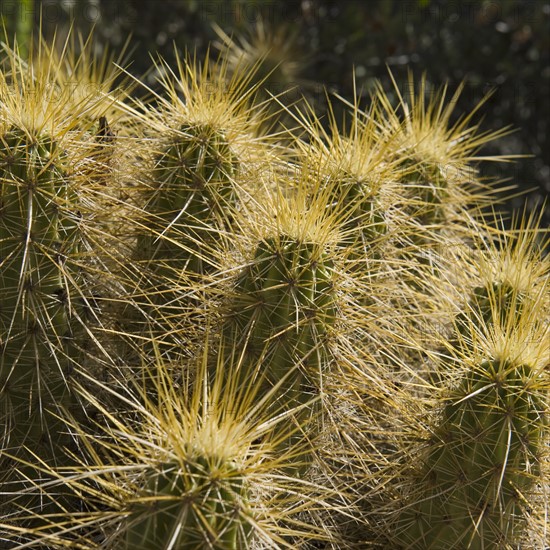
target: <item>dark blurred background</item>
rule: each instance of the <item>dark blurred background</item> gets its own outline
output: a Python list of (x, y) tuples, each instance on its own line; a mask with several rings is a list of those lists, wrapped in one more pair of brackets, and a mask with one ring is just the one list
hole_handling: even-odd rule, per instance
[[(464, 79), (467, 84), (455, 108), (455, 117), (466, 114), (492, 89), (493, 93), (474, 120), (481, 123), (482, 130), (492, 130), (511, 125), (517, 131), (485, 147), (482, 153), (527, 155), (513, 163), (485, 163), (482, 174), (515, 183), (527, 195), (508, 201), (508, 208), (535, 207), (550, 196), (550, 1), (536, 0), (461, 1), (429, 0), (371, 0), (367, 1), (317, 0), (209, 0), (0, 0), (2, 19), (9, 35), (16, 31), (21, 38), (38, 27), (41, 18), (44, 33), (52, 39), (55, 28), (61, 38), (72, 23), (85, 34), (94, 27), (99, 50), (106, 46), (117, 52), (130, 36), (131, 60), (130, 71), (137, 76), (143, 76), (151, 67), (150, 54), (160, 54), (169, 62), (174, 60), (174, 44), (180, 52), (194, 49), (204, 55), (210, 42), (220, 40), (211, 23), (217, 23), (230, 37), (249, 33), (259, 19), (274, 32), (283, 27), (287, 53), (297, 65), (295, 73), (308, 96), (322, 112), (325, 101), (324, 86), (346, 98), (353, 98), (353, 70), (359, 88), (363, 90), (365, 105), (375, 79), (381, 80), (388, 91), (392, 90), (388, 66), (400, 87), (407, 88), (407, 70), (412, 69), (418, 80), (425, 71), (429, 85), (436, 87), (448, 81), (451, 93)], [(550, 226), (550, 208), (546, 208), (544, 223)], [(152, 75), (142, 77), (154, 86)]]

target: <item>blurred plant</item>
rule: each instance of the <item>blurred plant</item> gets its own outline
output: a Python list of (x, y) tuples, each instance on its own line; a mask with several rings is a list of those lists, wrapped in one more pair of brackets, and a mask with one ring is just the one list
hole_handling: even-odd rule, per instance
[(214, 28), (222, 43), (214, 43), (227, 61), (229, 74), (253, 75), (251, 82), (257, 87), (258, 92), (255, 96), (256, 101), (269, 107), (270, 112), (278, 121), (283, 115), (284, 111), (274, 102), (268, 100), (273, 97), (279, 97), (285, 105), (298, 103), (307, 90), (312, 88), (313, 83), (303, 78), (303, 73), (307, 63), (297, 46), (295, 32), (291, 31), (289, 26), (281, 25), (273, 30), (262, 18), (258, 18), (253, 28), (247, 29), (249, 36), (238, 34), (236, 38), (229, 37), (221, 27), (214, 23)]

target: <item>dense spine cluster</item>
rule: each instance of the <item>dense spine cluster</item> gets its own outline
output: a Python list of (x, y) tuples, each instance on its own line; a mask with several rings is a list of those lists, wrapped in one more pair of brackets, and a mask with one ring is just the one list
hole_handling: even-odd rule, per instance
[[(456, 95), (447, 98), (445, 89), (426, 100), (426, 80), (405, 99), (396, 87), (397, 109), (379, 86), (365, 112), (357, 94), (340, 124), (330, 102), (327, 123), (306, 105), (300, 114), (259, 92), (277, 72), (266, 52), (255, 58), (254, 45), (219, 34), (227, 46), (216, 64), (176, 57), (177, 71), (163, 61), (156, 63), (160, 91), (144, 101), (111, 90), (118, 76), (68, 47), (60, 56), (42, 43), (39, 58), (23, 63), (14, 47), (0, 77), (0, 547), (91, 550), (219, 550), (391, 548), (397, 550), (544, 550), (550, 490), (548, 259), (542, 251), (546, 243), (533, 216), (511, 232), (480, 214), (493, 195), (473, 167), (479, 146), (503, 133), (477, 134), (469, 115), (451, 123)], [(297, 131), (274, 131), (280, 109), (298, 125)], [(271, 41), (263, 23), (256, 28), (261, 46)], [(71, 76), (80, 80), (73, 95), (68, 88)], [(251, 58), (254, 74), (244, 72)]]

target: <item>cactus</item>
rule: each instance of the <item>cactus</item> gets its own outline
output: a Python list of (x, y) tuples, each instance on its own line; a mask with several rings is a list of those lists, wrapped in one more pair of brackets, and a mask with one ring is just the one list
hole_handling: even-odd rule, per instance
[(423, 225), (427, 226), (445, 223), (445, 213), (444, 204), (449, 198), (449, 183), (440, 166), (411, 157), (402, 161), (401, 165), (403, 185), (412, 196), (411, 203), (408, 208), (409, 213)]
[(0, 299), (2, 354), (0, 365), (2, 420), (5, 426), (2, 443), (3, 452), (17, 455), (26, 447), (46, 461), (60, 459), (61, 450), (69, 441), (61, 422), (54, 416), (73, 406), (69, 388), (71, 373), (77, 363), (77, 352), (72, 342), (78, 330), (75, 308), (78, 299), (72, 289), (79, 276), (77, 268), (72, 267), (69, 259), (78, 252), (80, 238), (78, 229), (79, 217), (74, 185), (64, 166), (64, 152), (48, 134), (35, 135), (12, 125), (1, 137), (1, 160), (0, 255), (2, 266), (0, 277), (2, 292)]
[[(425, 101), (426, 81), (395, 109), (381, 89), (375, 90), (371, 107), (363, 113), (357, 92), (341, 124), (330, 101), (328, 117), (282, 108), (280, 100), (249, 107), (278, 70), (293, 70), (293, 63), (270, 67), (267, 50), (251, 62), (256, 74), (237, 76), (253, 53), (246, 42), (219, 33), (227, 49), (215, 66), (176, 56), (177, 69), (158, 61), (159, 87), (152, 101), (120, 98), (111, 87), (121, 74), (93, 61), (88, 41), (58, 57), (42, 40), (38, 57), (25, 64), (10, 47), (0, 78), (0, 419), (5, 426), (0, 439), (0, 546), (88, 550), (130, 549), (359, 548), (478, 550), (543, 547), (548, 506), (548, 257), (534, 252), (535, 226), (511, 231), (476, 216), (492, 197), (470, 165), (479, 146), (505, 132), (478, 135), (469, 115), (450, 125), (454, 100), (444, 89)], [(281, 110), (299, 124), (299, 134), (281, 146), (274, 115)], [(262, 22), (255, 27), (261, 46), (271, 40)]]
[(139, 236), (137, 248), (139, 255), (148, 261), (153, 270), (160, 271), (160, 279), (172, 280), (182, 271), (199, 274), (205, 273), (212, 269), (212, 261), (209, 257), (208, 249), (213, 246), (217, 237), (216, 232), (227, 228), (225, 218), (236, 202), (236, 195), (232, 182), (238, 168), (238, 161), (222, 131), (206, 125), (191, 126), (183, 125), (166, 141), (157, 157), (152, 177), (155, 187), (145, 207), (148, 216), (146, 223), (152, 234)]
[[(141, 203), (137, 205), (134, 226), (137, 236), (133, 264), (137, 263), (140, 271), (135, 287), (135, 294), (143, 311), (129, 315), (134, 325), (127, 330), (142, 335), (163, 335), (165, 353), (175, 356), (180, 348), (189, 344), (173, 337), (176, 324), (183, 326), (198, 325), (196, 318), (203, 314), (205, 288), (219, 270), (218, 248), (234, 230), (233, 218), (241, 200), (236, 177), (253, 164), (259, 162), (258, 150), (262, 148), (257, 133), (258, 122), (253, 111), (246, 104), (251, 91), (245, 90), (243, 81), (234, 78), (228, 85), (225, 79), (224, 66), (198, 62), (189, 58), (183, 60), (178, 58), (178, 71), (175, 75), (162, 60), (158, 64), (159, 72), (166, 73), (160, 79), (160, 84), (169, 97), (160, 99), (160, 109), (155, 112), (140, 105), (141, 125), (149, 140), (144, 156), (148, 160), (148, 175), (140, 177), (142, 184)], [(128, 109), (134, 117), (137, 111)]]
[[(258, 384), (260, 388), (255, 398), (259, 401), (270, 395), (277, 395), (277, 400), (269, 399), (269, 406), (274, 414), (290, 414), (298, 430), (279, 443), (279, 452), (290, 449), (310, 438), (315, 439), (315, 423), (321, 411), (321, 404), (318, 397), (331, 357), (328, 338), (338, 316), (334, 290), (334, 265), (329, 253), (319, 244), (282, 233), (276, 237), (267, 237), (258, 242), (253, 260), (239, 274), (224, 317), (222, 332), (225, 341), (233, 343), (231, 348), (242, 350), (242, 360), (235, 372), (233, 354), (230, 354), (225, 376), (226, 383), (235, 384), (241, 393), (246, 393), (251, 383)], [(300, 455), (298, 470), (302, 471), (312, 456)]]
[[(216, 249), (222, 233), (230, 230), (232, 213), (237, 205), (237, 193), (233, 182), (239, 163), (227, 140), (223, 131), (209, 125), (188, 125), (184, 124), (163, 140), (155, 159), (151, 179), (153, 183), (140, 218), (136, 248), (136, 257), (140, 270), (136, 292), (145, 302), (142, 312), (132, 312), (133, 325), (126, 328), (129, 332), (157, 336), (162, 333), (164, 354), (177, 355), (182, 342), (173, 331), (177, 318), (183, 326), (204, 306), (200, 299), (201, 287), (216, 270)], [(150, 343), (146, 341), (142, 351), (153, 352)], [(194, 289), (193, 297), (188, 289)]]
[[(75, 443), (66, 423), (67, 416), (75, 416), (86, 423), (82, 407), (72, 389), (77, 372), (89, 356), (102, 349), (87, 325), (93, 310), (92, 287), (94, 283), (89, 272), (92, 245), (86, 219), (95, 199), (93, 185), (95, 181), (92, 167), (100, 163), (90, 157), (87, 139), (91, 132), (81, 116), (82, 112), (100, 107), (101, 98), (95, 95), (89, 97), (78, 106), (70, 103), (71, 89), (57, 87), (51, 65), (44, 59), (34, 66), (35, 72), (18, 55), (17, 45), (13, 50), (7, 49), (7, 69), (0, 77), (0, 93), (3, 99), (0, 109), (0, 295), (0, 419), (3, 425), (0, 442), (2, 515), (17, 523), (18, 508), (39, 509), (45, 513), (74, 504), (74, 494), (61, 489), (53, 496), (42, 494), (36, 489), (36, 479), (43, 478), (41, 469), (69, 464)], [(101, 217), (96, 212), (95, 221), (100, 225)], [(108, 279), (106, 271), (102, 271), (102, 279)]]
[(161, 548), (177, 548), (183, 550), (198, 550), (206, 547), (223, 550), (239, 550), (246, 546), (250, 526), (243, 525), (240, 508), (248, 501), (247, 490), (236, 465), (218, 457), (200, 456), (190, 450), (181, 464), (175, 463), (160, 464), (144, 474), (145, 483), (143, 493), (132, 507), (127, 520), (128, 525), (124, 547), (130, 550), (155, 550)]
[(325, 129), (326, 123), (312, 113), (302, 114), (298, 120), (309, 138), (307, 142), (296, 140), (296, 146), (302, 153), (304, 164), (310, 167), (312, 184), (312, 196), (324, 195), (327, 212), (341, 228), (341, 246), (347, 249), (354, 249), (358, 258), (364, 261), (380, 257), (380, 247), (387, 236), (389, 215), (387, 205), (392, 203), (392, 181), (395, 177), (394, 166), (388, 159), (391, 150), (389, 142), (382, 138), (374, 112), (362, 113), (359, 109), (359, 99), (356, 95), (350, 114), (342, 130), (336, 119), (333, 106), (329, 103), (329, 131)]
[(396, 522), (393, 540), (398, 547), (416, 549), (475, 549), (505, 547), (517, 542), (525, 526), (523, 507), (541, 474), (540, 459), (546, 426), (545, 401), (531, 389), (538, 374), (531, 365), (497, 359), (483, 362), (472, 368), (449, 398), (445, 406), (417, 481), (418, 485), (425, 488), (402, 513)]
[(455, 320), (455, 324), (458, 334), (456, 345), (470, 345), (476, 333), (475, 326), (479, 324), (486, 327), (493, 325), (493, 312), (498, 311), (499, 319), (495, 320), (504, 328), (520, 314), (526, 306), (525, 301), (531, 299), (528, 295), (518, 290), (507, 281), (494, 282), (485, 286), (475, 287), (467, 311), (460, 313)]
[(391, 103), (380, 84), (375, 94), (373, 111), (380, 128), (381, 138), (390, 144), (389, 158), (394, 166), (398, 184), (395, 190), (396, 204), (405, 215), (404, 222), (410, 227), (400, 235), (397, 244), (403, 249), (401, 255), (405, 264), (410, 264), (411, 280), (415, 287), (416, 271), (425, 272), (428, 267), (437, 278), (440, 274), (439, 268), (432, 265), (439, 255), (444, 252), (447, 239), (458, 240), (474, 239), (486, 231), (476, 220), (481, 208), (495, 203), (495, 193), (491, 183), (480, 178), (474, 163), (479, 160), (506, 160), (506, 156), (487, 159), (475, 156), (481, 146), (499, 138), (510, 131), (506, 128), (491, 132), (479, 132), (479, 125), (472, 124), (472, 119), (486, 98), (469, 113), (453, 122), (453, 109), (464, 88), (463, 82), (451, 96), (446, 85), (432, 93), (425, 75), (416, 87), (411, 73), (408, 74), (408, 98), (402, 94), (394, 78), (390, 74), (399, 102), (397, 110)]
[[(2, 137), (1, 157), (2, 161), (2, 232), (1, 236), (3, 268), (2, 273), (3, 286), (2, 307), (5, 340), (3, 354), (5, 374), (17, 364), (31, 363), (21, 369), (21, 379), (27, 379), (35, 367), (36, 360), (50, 355), (49, 345), (55, 346), (70, 335), (69, 316), (66, 310), (66, 282), (63, 270), (66, 257), (76, 252), (78, 245), (78, 214), (74, 196), (74, 189), (63, 166), (63, 155), (55, 141), (47, 136), (34, 137), (12, 126)], [(35, 345), (44, 346), (40, 352), (34, 349)]]
[[(29, 546), (45, 544), (53, 548), (69, 547), (84, 550), (118, 547), (143, 550), (163, 548), (238, 550), (259, 546), (293, 548), (287, 539), (293, 535), (304, 540), (323, 536), (323, 530), (313, 523), (306, 524), (301, 514), (304, 503), (329, 511), (332, 488), (317, 487), (289, 474), (289, 466), (296, 462), (297, 449), (276, 449), (281, 438), (287, 440), (293, 428), (286, 425), (284, 416), (269, 413), (266, 403), (254, 403), (254, 395), (261, 390), (254, 382), (249, 384), (246, 396), (224, 383), (228, 352), (222, 346), (194, 359), (197, 365), (185, 364), (179, 384), (174, 383), (173, 367), (160, 362), (153, 367), (150, 379), (153, 388), (113, 379), (106, 383), (91, 378), (79, 390), (80, 398), (100, 414), (97, 433), (91, 433), (76, 423), (72, 428), (80, 442), (79, 464), (48, 471), (59, 483), (49, 483), (48, 492), (66, 484), (86, 502), (86, 511), (62, 511), (45, 518), (48, 529), (26, 533)], [(207, 360), (214, 355), (218, 357), (217, 370), (209, 381), (205, 371)], [(276, 397), (274, 390), (266, 401), (273, 402)], [(116, 402), (123, 405), (117, 411)]]
[(202, 66), (195, 60), (177, 58), (178, 70), (177, 75), (162, 61), (157, 64), (160, 73), (168, 73), (158, 80), (169, 98), (159, 98), (161, 111), (142, 114), (142, 122), (147, 132), (154, 132), (153, 153), (151, 172), (145, 191), (144, 219), (139, 221), (149, 232), (140, 232), (137, 245), (137, 256), (154, 271), (160, 269), (160, 279), (173, 280), (183, 271), (200, 275), (215, 268), (214, 256), (211, 250), (222, 232), (231, 230), (232, 211), (239, 199), (234, 179), (241, 169), (242, 158), (250, 159), (252, 151), (259, 148), (254, 137), (259, 124), (246, 102), (251, 92), (243, 89), (248, 81), (233, 79), (228, 85), (225, 80), (225, 67), (220, 64), (210, 65), (206, 60)]
[[(523, 540), (529, 514), (525, 510), (543, 476), (543, 450), (548, 432), (547, 404), (548, 382), (546, 372), (548, 328), (543, 314), (547, 296), (545, 279), (532, 256), (520, 247), (521, 261), (516, 270), (505, 260), (512, 250), (509, 246), (499, 258), (509, 272), (516, 272), (516, 281), (509, 277), (507, 283), (497, 282), (474, 290), (469, 309), (458, 316), (455, 322), (461, 345), (457, 349), (455, 341), (450, 344), (455, 362), (453, 368), (466, 368), (459, 382), (442, 401), (440, 415), (422, 458), (422, 467), (415, 476), (413, 495), (398, 516), (392, 541), (399, 547), (415, 549), (454, 549), (511, 548)], [(528, 281), (517, 279), (517, 272), (530, 275)], [(533, 238), (528, 236), (523, 238), (524, 244)], [(519, 282), (527, 288), (520, 292)]]
[(302, 404), (310, 398), (308, 388), (319, 388), (324, 365), (327, 361), (326, 340), (336, 317), (335, 297), (333, 291), (333, 263), (318, 245), (282, 234), (277, 237), (266, 238), (258, 243), (253, 261), (239, 276), (224, 329), (228, 337), (239, 335), (234, 345), (244, 345), (244, 354), (255, 364), (262, 357), (262, 372), (257, 374), (244, 367), (240, 374), (241, 384), (246, 385), (252, 377), (259, 375), (266, 387), (272, 387), (284, 379), (282, 390), (289, 405)]

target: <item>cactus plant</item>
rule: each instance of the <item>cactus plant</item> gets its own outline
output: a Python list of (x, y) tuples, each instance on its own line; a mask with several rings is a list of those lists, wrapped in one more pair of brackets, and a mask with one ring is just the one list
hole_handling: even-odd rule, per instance
[(3, 431), (1, 440), (3, 469), (2, 484), (3, 500), (11, 502), (10, 506), (37, 505), (40, 500), (36, 495), (27, 498), (24, 488), (29, 484), (23, 480), (33, 468), (21, 468), (28, 473), (19, 478), (9, 466), (9, 457), (30, 460), (34, 453), (46, 462), (64, 462), (63, 449), (72, 441), (58, 417), (66, 410), (75, 413), (78, 407), (69, 389), (71, 377), (79, 357), (77, 340), (80, 330), (79, 295), (75, 288), (79, 279), (79, 268), (72, 263), (79, 250), (80, 242), (78, 205), (75, 186), (66, 169), (65, 152), (47, 132), (38, 132), (13, 124), (6, 128), (1, 137), (1, 171), (0, 244), (2, 296), (0, 300), (1, 329), (0, 391)]
[(236, 193), (232, 182), (238, 168), (237, 158), (222, 130), (206, 125), (184, 125), (173, 131), (155, 161), (154, 171), (152, 177), (156, 185), (145, 207), (148, 216), (146, 223), (152, 233), (139, 236), (137, 247), (140, 257), (151, 263), (155, 270), (163, 270), (165, 280), (171, 280), (183, 271), (199, 274), (208, 272), (213, 267), (208, 261), (208, 246), (212, 247), (217, 237), (216, 232), (226, 229), (224, 219), (236, 204)]
[[(145, 187), (144, 226), (151, 224), (149, 236), (143, 231), (138, 240), (138, 257), (157, 263), (175, 261), (174, 272), (185, 270), (199, 274), (212, 268), (208, 245), (220, 237), (219, 233), (230, 229), (231, 210), (235, 207), (238, 195), (235, 179), (243, 161), (252, 162), (255, 155), (261, 155), (258, 113), (249, 108), (247, 102), (253, 90), (245, 89), (249, 81), (240, 77), (226, 83), (226, 66), (220, 62), (212, 66), (207, 59), (202, 66), (195, 60), (188, 58), (184, 60), (178, 57), (178, 70), (175, 74), (163, 61), (157, 62), (158, 71), (165, 74), (158, 80), (168, 97), (158, 96), (160, 111), (150, 111), (140, 117), (147, 132), (155, 132), (155, 142), (148, 147), (154, 149), (150, 178)], [(176, 251), (178, 240), (182, 241), (180, 249)]]
[[(63, 166), (63, 152), (49, 136), (28, 134), (25, 130), (11, 127), (2, 135), (2, 198), (1, 221), (2, 268), (1, 277), (3, 290), (0, 309), (2, 313), (2, 397), (13, 406), (8, 437), (11, 447), (23, 446), (27, 439), (45, 443), (52, 437), (57, 437), (56, 429), (46, 429), (47, 422), (41, 411), (66, 404), (67, 387), (65, 378), (74, 366), (74, 358), (59, 355), (71, 338), (70, 312), (68, 308), (66, 260), (78, 250), (78, 206), (74, 198), (74, 189)], [(29, 396), (35, 396), (36, 401), (28, 412)], [(29, 414), (28, 423), (22, 419)]]
[[(234, 345), (244, 346), (244, 353), (255, 366), (261, 356), (264, 365), (262, 373), (255, 373), (244, 367), (239, 376), (244, 387), (254, 377), (259, 376), (267, 387), (272, 387), (282, 380), (286, 380), (281, 390), (290, 407), (310, 399), (308, 386), (320, 388), (320, 375), (327, 360), (326, 343), (327, 333), (336, 318), (336, 308), (333, 290), (333, 263), (319, 245), (282, 234), (277, 236), (264, 239), (258, 243), (253, 261), (243, 271), (237, 281), (228, 316), (223, 329), (229, 338), (238, 336)], [(298, 371), (289, 377), (292, 370)]]
[(508, 547), (518, 543), (525, 527), (524, 508), (541, 475), (541, 455), (546, 429), (546, 402), (537, 390), (532, 389), (539, 374), (537, 366), (497, 358), (474, 365), (449, 398), (425, 459), (424, 466), (416, 482), (425, 489), (402, 511), (394, 527), (395, 531), (392, 539), (397, 547), (432, 549), (465, 548), (472, 549)]
[[(94, 345), (85, 351), (90, 331), (86, 326), (92, 307), (92, 281), (86, 274), (86, 264), (91, 246), (85, 218), (93, 198), (93, 188), (85, 190), (91, 163), (85, 143), (90, 130), (78, 117), (89, 108), (99, 108), (99, 96), (91, 96), (78, 108), (69, 109), (71, 90), (57, 88), (54, 76), (44, 62), (34, 73), (19, 56), (16, 48), (7, 50), (8, 67), (0, 79), (0, 89), (3, 100), (0, 111), (0, 283), (2, 290), (0, 301), (0, 393), (2, 430), (0, 447), (2, 470), (2, 514), (14, 518), (19, 507), (50, 509), (51, 502), (34, 487), (41, 465), (65, 465), (74, 442), (63, 419), (68, 415), (77, 415), (84, 421), (83, 411), (71, 388), (75, 374)], [(63, 500), (61, 491), (56, 499), (58, 505)], [(13, 467), (14, 461), (21, 462), (18, 468)]]
[(395, 167), (389, 158), (392, 143), (382, 139), (376, 118), (370, 114), (360, 113), (357, 96), (348, 119), (341, 128), (334, 115), (333, 107), (329, 102), (329, 130), (325, 130), (325, 123), (313, 113), (296, 116), (309, 137), (308, 141), (296, 140), (296, 146), (301, 152), (305, 163), (314, 169), (312, 193), (325, 195), (327, 213), (340, 223), (341, 245), (346, 248), (354, 247), (357, 256), (363, 263), (380, 257), (380, 250), (387, 237), (389, 220), (388, 205), (392, 203), (392, 183)]
[[(429, 83), (424, 75), (417, 90), (410, 72), (408, 83), (409, 97), (404, 97), (392, 76), (393, 81), (403, 115), (403, 120), (390, 102), (386, 93), (379, 87), (376, 100), (377, 119), (388, 139), (395, 140), (394, 154), (400, 169), (400, 178), (410, 214), (419, 222), (427, 226), (440, 227), (442, 223), (454, 223), (456, 216), (474, 204), (476, 208), (495, 200), (494, 194), (486, 182), (480, 182), (472, 162), (484, 158), (475, 155), (479, 147), (506, 134), (510, 130), (506, 128), (492, 132), (479, 132), (479, 126), (471, 124), (474, 116), (485, 101), (480, 102), (470, 113), (451, 123), (454, 106), (463, 89), (464, 84), (459, 85), (453, 95), (449, 98), (447, 85), (433, 93), (428, 93)], [(505, 157), (489, 157), (484, 160), (496, 161)]]
[[(45, 471), (58, 482), (50, 482), (47, 490), (54, 492), (67, 483), (86, 503), (86, 510), (57, 512), (42, 519), (47, 528), (26, 532), (28, 546), (69, 547), (84, 550), (120, 547), (131, 549), (168, 548), (237, 550), (259, 546), (293, 548), (291, 540), (330, 539), (320, 526), (306, 523), (300, 515), (305, 501), (329, 512), (334, 489), (313, 485), (289, 474), (288, 464), (294, 464), (302, 449), (276, 450), (281, 440), (288, 440), (294, 428), (285, 424), (285, 416), (272, 414), (254, 397), (261, 390), (256, 383), (250, 384), (246, 394), (224, 384), (228, 353), (221, 341), (214, 350), (205, 349), (204, 354), (182, 368), (180, 384), (174, 384), (173, 365), (155, 364), (147, 385), (112, 379), (106, 383), (91, 378), (78, 390), (81, 399), (100, 413), (97, 432), (91, 433), (76, 423), (71, 426), (80, 441), (79, 464)], [(205, 366), (214, 354), (218, 359), (217, 375), (208, 379)], [(117, 410), (112, 408), (115, 402), (124, 405)], [(156, 397), (151, 398), (151, 383)], [(266, 401), (275, 401), (275, 394)]]
[(124, 547), (130, 550), (149, 550), (172, 547), (187, 550), (199, 549), (207, 545), (213, 548), (236, 550), (244, 546), (250, 526), (243, 526), (239, 516), (241, 503), (248, 500), (242, 478), (236, 465), (216, 457), (196, 456), (192, 451), (186, 455), (184, 464), (172, 463), (157, 465), (152, 471), (144, 472), (145, 486), (140, 499), (131, 508)]
[(148, 326), (131, 328), (130, 332), (155, 335), (162, 334), (166, 343), (165, 352), (174, 354), (182, 341), (169, 342), (175, 318), (183, 327), (187, 318), (199, 316), (204, 306), (202, 299), (206, 287), (219, 268), (217, 250), (233, 231), (239, 230), (231, 224), (243, 195), (236, 177), (258, 163), (263, 151), (267, 151), (259, 135), (259, 114), (246, 104), (253, 90), (246, 89), (247, 79), (233, 78), (228, 85), (225, 78), (225, 67), (221, 62), (213, 65), (206, 60), (202, 66), (195, 58), (178, 59), (178, 69), (175, 74), (162, 60), (156, 64), (161, 73), (160, 84), (167, 96), (158, 96), (160, 109), (153, 111), (140, 104), (135, 108), (128, 107), (128, 112), (141, 121), (141, 127), (146, 139), (147, 177), (141, 176), (140, 202), (136, 204), (134, 230), (137, 235), (133, 263), (140, 264), (135, 293), (143, 312), (132, 316)]
[[(0, 442), (0, 547), (97, 550), (126, 549), (364, 548), (483, 550), (490, 548), (541, 550), (546, 545), (550, 457), (548, 450), (548, 257), (535, 248), (537, 219), (514, 231), (479, 215), (494, 193), (472, 168), (480, 145), (504, 133), (479, 134), (469, 115), (451, 124), (453, 101), (444, 88), (426, 101), (426, 80), (395, 108), (380, 87), (364, 112), (356, 90), (341, 126), (329, 101), (328, 124), (309, 107), (297, 114), (288, 106), (284, 114), (298, 122), (298, 135), (274, 133), (269, 114), (282, 108), (282, 97), (253, 106), (263, 64), (252, 62), (259, 75), (240, 76), (235, 56), (249, 47), (220, 34), (228, 47), (216, 64), (176, 56), (177, 68), (156, 61), (159, 89), (150, 100), (121, 98), (110, 88), (119, 75), (94, 61), (87, 41), (81, 54), (58, 55), (42, 41), (40, 56), (26, 64), (10, 47), (0, 78), (0, 417), (5, 425)], [(258, 24), (258, 36), (267, 44), (268, 32)]]
[[(315, 438), (315, 424), (321, 410), (320, 395), (332, 361), (331, 344), (340, 315), (336, 291), (337, 269), (340, 258), (330, 240), (331, 216), (317, 216), (324, 207), (322, 199), (305, 207), (307, 192), (302, 191), (300, 196), (289, 199), (276, 192), (262, 208), (276, 212), (275, 223), (267, 222), (263, 212), (248, 216), (251, 223), (243, 246), (254, 248), (253, 257), (239, 270), (221, 308), (220, 331), (225, 341), (234, 343), (231, 347), (241, 350), (242, 356), (238, 371), (226, 368), (225, 383), (236, 384), (241, 392), (246, 392), (249, 384), (258, 383), (261, 389), (257, 395), (259, 402), (276, 389), (277, 399), (269, 404), (273, 413), (287, 414), (293, 410), (292, 419), (303, 433), (296, 433), (286, 444), (292, 446), (300, 439)], [(230, 354), (230, 364), (234, 362)]]
[[(453, 343), (454, 366), (461, 374), (440, 405), (441, 411), (420, 460), (422, 464), (414, 478), (415, 487), (395, 521), (392, 540), (396, 547), (437, 549), (442, 548), (512, 548), (524, 540), (529, 518), (536, 515), (532, 501), (544, 474), (544, 447), (548, 432), (547, 408), (549, 387), (547, 374), (548, 326), (544, 314), (548, 299), (545, 263), (537, 264), (534, 253), (525, 244), (532, 245), (533, 236), (525, 231), (515, 246), (509, 244), (505, 251), (493, 254), (501, 259), (500, 268), (508, 271), (508, 283), (497, 282), (475, 289), (467, 311), (460, 314), (455, 323), (459, 336), (460, 347)], [(516, 267), (509, 264), (511, 256), (517, 261)], [(519, 273), (530, 281), (518, 278)]]

